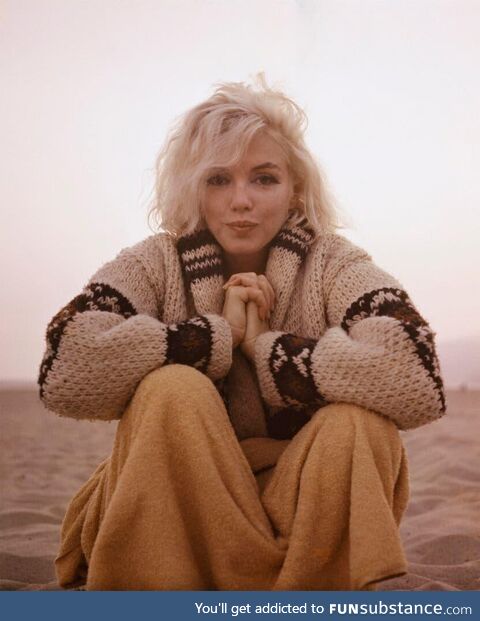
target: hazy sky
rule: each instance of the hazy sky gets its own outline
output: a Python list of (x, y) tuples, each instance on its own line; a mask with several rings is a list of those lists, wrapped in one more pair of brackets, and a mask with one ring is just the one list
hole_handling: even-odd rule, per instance
[(443, 341), (480, 334), (479, 252), (480, 90), (480, 1), (459, 0), (151, 0), (0, 0), (0, 160), (2, 300), (0, 380), (35, 379), (43, 350), (43, 334), (51, 316), (80, 291), (91, 274), (118, 251), (148, 235), (146, 215), (154, 159), (171, 120), (210, 94), (213, 82), (243, 80), (263, 69), (269, 81), (279, 84), (305, 108), (309, 116), (308, 143), (323, 165), (331, 187), (354, 228), (344, 233), (371, 253), (377, 263), (398, 277)]

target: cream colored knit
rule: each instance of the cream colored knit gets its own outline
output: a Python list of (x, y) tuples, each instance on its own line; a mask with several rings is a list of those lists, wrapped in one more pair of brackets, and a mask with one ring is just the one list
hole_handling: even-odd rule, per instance
[[(265, 274), (276, 292), (276, 305), (270, 321), (271, 330), (258, 338), (255, 357), (256, 377), (247, 378), (250, 367), (240, 360), (232, 366), (232, 342), (228, 323), (221, 317), (224, 281), (221, 249), (207, 229), (176, 241), (166, 234), (155, 235), (120, 253), (116, 259), (99, 269), (81, 294), (55, 316), (47, 330), (47, 348), (40, 372), (41, 395), (47, 407), (61, 415), (83, 418), (120, 418), (140, 381), (152, 370), (170, 362), (192, 365), (212, 379), (229, 405), (230, 415), (239, 438), (265, 434), (280, 438), (292, 437), (318, 407), (334, 402), (349, 402), (388, 416), (400, 429), (415, 427), (440, 417), (446, 409), (432, 332), (397, 281), (373, 264), (369, 256), (341, 236), (329, 233), (314, 240), (311, 229), (305, 226), (285, 227), (272, 242)], [(257, 420), (264, 410), (265, 421)]]

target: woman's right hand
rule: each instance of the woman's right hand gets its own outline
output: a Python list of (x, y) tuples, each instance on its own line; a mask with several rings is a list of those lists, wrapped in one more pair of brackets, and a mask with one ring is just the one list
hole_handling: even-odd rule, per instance
[(244, 286), (231, 286), (226, 289), (222, 316), (227, 320), (230, 325), (232, 333), (233, 348), (237, 347), (243, 340), (245, 333), (247, 322), (246, 307), (249, 297), (248, 292)]
[(274, 293), (272, 287), (264, 276), (259, 277), (255, 274), (237, 274), (232, 276), (224, 286), (225, 290), (225, 300), (222, 315), (229, 323), (232, 331), (233, 347), (237, 347), (244, 340), (247, 327), (247, 306), (248, 302), (255, 302), (257, 308), (259, 320), (263, 321), (267, 320), (274, 305)]

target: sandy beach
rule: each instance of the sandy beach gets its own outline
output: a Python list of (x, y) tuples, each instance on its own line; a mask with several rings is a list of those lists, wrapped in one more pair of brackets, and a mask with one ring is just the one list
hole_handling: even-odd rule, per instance
[[(0, 529), (0, 590), (56, 590), (53, 562), (58, 543), (60, 525), (69, 499), (103, 459), (109, 454), (117, 423), (78, 421), (60, 418), (44, 410), (34, 389), (0, 390), (0, 476), (1, 480)], [(448, 415), (441, 420), (425, 427), (402, 434), (410, 460), (411, 501), (401, 529), (409, 564), (409, 573), (405, 576), (383, 583), (382, 588), (392, 590), (478, 590), (480, 584), (480, 391), (449, 391), (448, 396)]]

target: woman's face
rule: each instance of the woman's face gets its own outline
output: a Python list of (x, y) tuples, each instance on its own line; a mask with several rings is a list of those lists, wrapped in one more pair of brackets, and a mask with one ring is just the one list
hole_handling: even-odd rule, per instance
[(203, 213), (207, 226), (223, 249), (228, 259), (235, 261), (236, 257), (244, 263), (247, 258), (251, 264), (265, 260), (266, 247), (279, 231), (287, 219), (293, 196), (293, 184), (283, 152), (276, 142), (264, 133), (259, 133), (252, 140), (242, 160), (233, 167), (212, 169), (207, 176), (203, 207)]

